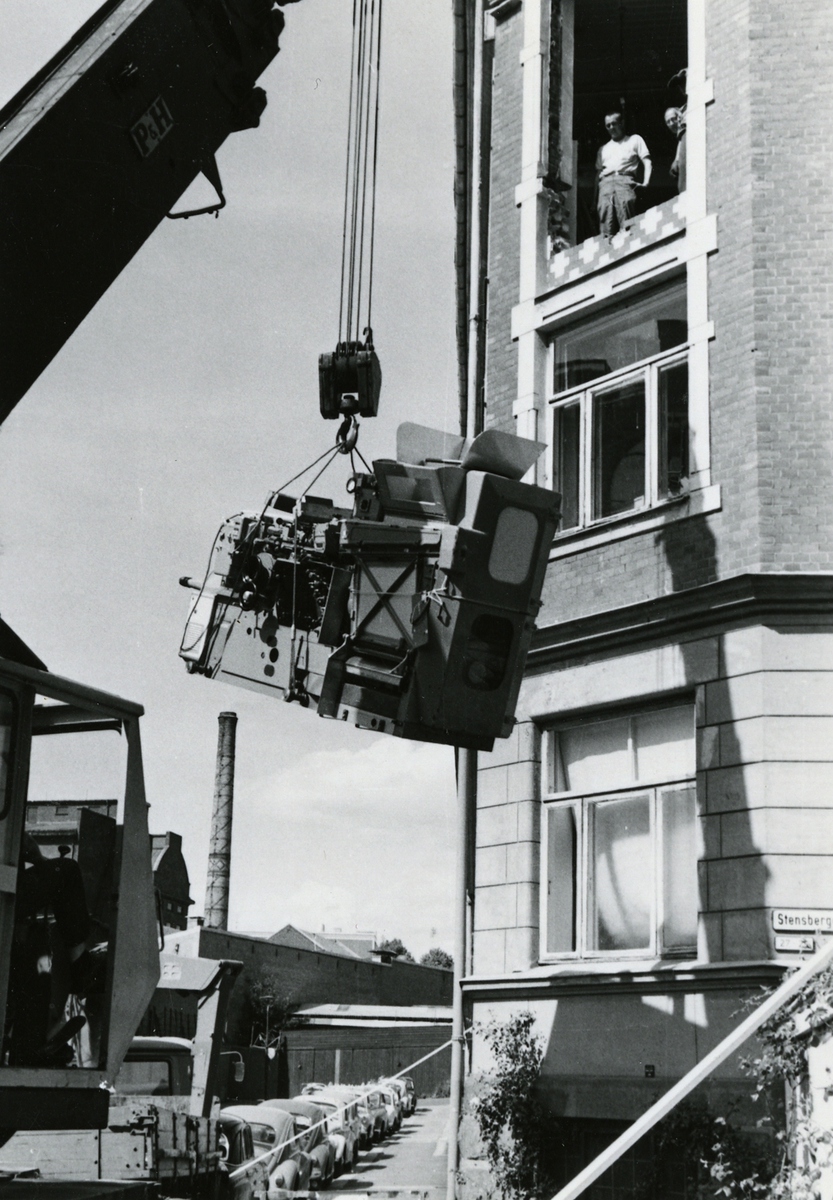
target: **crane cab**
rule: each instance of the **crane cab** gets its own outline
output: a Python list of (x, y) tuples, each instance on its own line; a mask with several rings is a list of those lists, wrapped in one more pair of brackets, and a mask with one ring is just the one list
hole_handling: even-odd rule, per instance
[[(4, 1032), (0, 1054), (0, 1129), (7, 1133), (17, 1129), (98, 1128), (107, 1124), (109, 1091), (159, 977), (158, 938), (139, 731), (140, 706), (10, 658), (0, 658), (0, 1028)], [(119, 788), (109, 800), (113, 816), (70, 803), (66, 788), (85, 799), (103, 771), (119, 778)], [(53, 804), (38, 803), (38, 791), (62, 798)], [(60, 809), (75, 810), (75, 825), (61, 817)], [(57, 820), (42, 819), (47, 807)], [(83, 782), (88, 770), (93, 783)]]

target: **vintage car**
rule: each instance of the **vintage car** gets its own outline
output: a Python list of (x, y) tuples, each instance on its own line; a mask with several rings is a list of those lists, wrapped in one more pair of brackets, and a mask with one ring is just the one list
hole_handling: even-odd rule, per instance
[(413, 1079), (409, 1076), (400, 1076), (401, 1081), (405, 1084), (409, 1098), (410, 1106), (410, 1113), (413, 1114), (416, 1110), (418, 1102), (418, 1098)]
[[(299, 1132), (293, 1116), (287, 1112), (258, 1105), (235, 1105), (221, 1111), (221, 1119), (241, 1121), (249, 1126), (254, 1148), (255, 1159), (265, 1164), (269, 1192), (281, 1189), (293, 1191), (309, 1189), (313, 1160), (301, 1147)], [(230, 1169), (230, 1179), (234, 1182), (235, 1171)]]
[(255, 1147), (252, 1130), (246, 1120), (233, 1111), (225, 1110), (218, 1115), (219, 1143), (222, 1148), (225, 1166), (228, 1173), (228, 1186), (225, 1193), (234, 1200), (266, 1200), (270, 1185), (268, 1160), (262, 1159), (262, 1150)]
[(385, 1106), (390, 1110), (392, 1118), (391, 1127), (391, 1132), (397, 1132), (401, 1125), (402, 1117), (402, 1111), (401, 1100), (398, 1091), (385, 1082), (380, 1082), (377, 1086)]
[(386, 1086), (395, 1092), (398, 1097), (400, 1117), (402, 1120), (406, 1116), (410, 1115), (411, 1110), (410, 1103), (406, 1087), (403, 1081), (398, 1078), (391, 1078), (382, 1081)]
[(361, 1128), (355, 1109), (355, 1101), (352, 1094), (345, 1093), (334, 1086), (314, 1094), (314, 1104), (326, 1114), (327, 1134), (333, 1139), (336, 1146), (336, 1173), (353, 1171), (356, 1166), (360, 1144)]
[(327, 1116), (317, 1104), (312, 1102), (307, 1096), (290, 1099), (271, 1099), (260, 1102), (258, 1108), (267, 1107), (287, 1112), (293, 1116), (299, 1133), (299, 1147), (314, 1160), (309, 1185), (314, 1188), (323, 1188), (334, 1178), (336, 1171), (337, 1149), (335, 1143), (329, 1136), (327, 1128)]

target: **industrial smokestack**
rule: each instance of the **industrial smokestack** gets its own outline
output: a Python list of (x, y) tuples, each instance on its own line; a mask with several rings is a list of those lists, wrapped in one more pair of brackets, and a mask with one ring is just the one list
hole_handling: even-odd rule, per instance
[(235, 760), (235, 745), (237, 714), (232, 712), (221, 712), (218, 719), (219, 723), (213, 810), (204, 913), (204, 926), (224, 930), (228, 928), (228, 910)]

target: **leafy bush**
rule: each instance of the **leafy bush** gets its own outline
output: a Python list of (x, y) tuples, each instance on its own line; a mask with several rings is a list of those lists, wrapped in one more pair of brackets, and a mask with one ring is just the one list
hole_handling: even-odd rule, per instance
[(493, 1021), (479, 1028), (494, 1058), (494, 1069), (483, 1077), (485, 1088), (470, 1100), (470, 1109), (478, 1126), (495, 1187), (503, 1200), (523, 1200), (540, 1195), (547, 1186), (542, 1169), (542, 1150), (545, 1133), (544, 1110), (533, 1092), (540, 1073), (543, 1054), (542, 1039), (533, 1032), (534, 1015), (530, 1010), (514, 1014), (507, 1022)]

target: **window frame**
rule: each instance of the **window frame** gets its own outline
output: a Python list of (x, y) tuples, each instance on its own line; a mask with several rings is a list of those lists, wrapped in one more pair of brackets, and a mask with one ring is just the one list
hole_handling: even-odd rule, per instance
[[(579, 405), (578, 518), (576, 525), (556, 530), (555, 540), (614, 523), (632, 519), (647, 511), (675, 504), (688, 495), (691, 489), (692, 448), (691, 385), (689, 373), (688, 454), (688, 476), (677, 495), (660, 494), (663, 469), (660, 441), (663, 423), (660, 408), (660, 378), (662, 371), (689, 362), (690, 340), (646, 358), (593, 380), (550, 395), (547, 402), (547, 442), (550, 449), (549, 474), (553, 491), (559, 491), (561, 468), (559, 461), (558, 414), (565, 409)], [(597, 399), (642, 377), (644, 384), (645, 406), (645, 481), (643, 503), (609, 515), (596, 516), (597, 473), (595, 468)], [(548, 379), (553, 389), (555, 379), (555, 337), (550, 344)]]
[[(619, 788), (603, 787), (596, 790), (558, 790), (556, 770), (557, 735), (569, 728), (595, 722), (586, 717), (581, 720), (562, 722), (543, 731), (546, 769), (542, 773), (542, 818), (539, 850), (540, 962), (601, 962), (643, 960), (647, 958), (688, 959), (696, 956), (696, 943), (665, 943), (662, 936), (666, 927), (666, 886), (665, 859), (669, 851), (665, 829), (664, 800), (666, 794), (686, 788), (691, 790), (694, 803), (695, 839), (698, 818), (696, 766), (688, 773), (672, 778), (651, 776)], [(649, 796), (649, 830), (653, 875), (651, 888), (648, 945), (638, 948), (602, 950), (594, 947), (591, 924), (595, 910), (594, 831), (594, 811), (600, 803), (644, 796)], [(549, 951), (549, 870), (550, 812), (573, 810), (576, 839), (573, 885), (574, 905), (574, 949)], [(635, 752), (632, 725), (628, 734), (628, 752), (633, 762)], [(649, 712), (650, 708), (622, 715), (632, 719)], [(692, 735), (697, 740), (692, 704)]]

